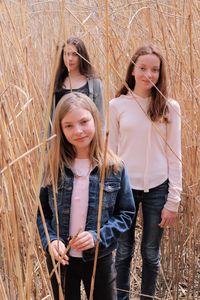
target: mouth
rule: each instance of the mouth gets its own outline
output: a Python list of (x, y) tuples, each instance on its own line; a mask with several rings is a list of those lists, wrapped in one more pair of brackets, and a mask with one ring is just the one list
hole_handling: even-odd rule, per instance
[(77, 138), (76, 137), (75, 141), (79, 142), (83, 141), (88, 137), (86, 136), (83, 137)]

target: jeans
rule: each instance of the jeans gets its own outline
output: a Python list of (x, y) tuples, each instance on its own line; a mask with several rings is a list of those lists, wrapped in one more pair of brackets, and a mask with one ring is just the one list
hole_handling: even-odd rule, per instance
[[(118, 243), (116, 255), (117, 284), (118, 292), (118, 300), (129, 300), (130, 282), (130, 273), (131, 261), (134, 253), (135, 243), (135, 228), (137, 215), (140, 203), (142, 204), (143, 222), (143, 227), (141, 247), (142, 263), (142, 271), (141, 294), (152, 296), (154, 296), (155, 293), (157, 277), (160, 263), (160, 244), (163, 231), (158, 225), (161, 220), (161, 212), (167, 199), (168, 191), (168, 180), (158, 186), (149, 190), (146, 194), (144, 191), (137, 190), (133, 190), (133, 195), (135, 200), (136, 210), (136, 215), (131, 227), (130, 230), (120, 236)], [(141, 296), (140, 300), (152, 300), (152, 297), (145, 296)]]
[[(61, 269), (65, 271), (65, 280), (61, 283), (64, 284), (65, 295), (64, 300), (81, 300), (81, 294), (80, 289), (81, 281), (82, 279), (83, 283), (87, 297), (89, 300), (91, 280), (93, 268), (94, 261), (84, 262), (81, 258), (69, 257), (69, 265)], [(113, 258), (111, 253), (108, 255), (98, 259), (97, 264), (95, 280), (93, 295), (94, 300), (117, 300), (116, 285), (116, 272)], [(54, 294), (54, 299), (59, 300), (58, 285), (55, 276), (53, 276), (51, 281)]]

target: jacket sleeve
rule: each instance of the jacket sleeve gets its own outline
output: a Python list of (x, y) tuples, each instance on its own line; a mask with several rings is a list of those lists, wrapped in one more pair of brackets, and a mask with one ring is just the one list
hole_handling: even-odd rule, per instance
[(53, 129), (53, 123), (52, 125), (53, 119), (53, 118), (55, 110), (55, 102), (56, 104), (55, 100), (56, 102), (55, 98), (55, 94), (54, 93), (53, 97), (51, 109), (49, 119), (48, 129), (47, 136), (48, 138), (51, 137)]
[(174, 100), (169, 100), (169, 122), (167, 125), (167, 151), (168, 169), (169, 189), (167, 201), (165, 205), (165, 208), (171, 211), (177, 211), (180, 201), (180, 196), (182, 189), (182, 173), (181, 150), (181, 113), (179, 104)]
[[(49, 205), (48, 196), (48, 191), (47, 187), (42, 187), (40, 191), (40, 199), (43, 212), (47, 228), (49, 236), (50, 241), (56, 240), (57, 238), (56, 232), (53, 229), (51, 225), (52, 217), (53, 219), (53, 214), (51, 209)], [(44, 229), (44, 227), (39, 209), (38, 208), (37, 219), (37, 224), (42, 244), (45, 251), (47, 250), (48, 243), (46, 235)]]
[[(112, 217), (101, 227), (100, 232), (100, 241), (99, 245), (100, 249), (104, 249), (109, 247), (113, 245), (117, 240), (119, 238), (120, 234), (126, 231), (130, 228), (135, 215), (135, 205), (131, 188), (126, 170), (123, 168), (121, 176), (121, 187), (117, 195), (117, 197), (114, 212)], [(95, 242), (97, 239), (97, 231), (91, 231)]]
[(97, 107), (100, 113), (101, 120), (104, 127), (105, 120), (104, 117), (104, 109), (103, 96), (103, 92), (102, 81), (100, 79), (96, 78), (95, 79), (91, 79), (88, 81), (89, 85), (89, 95), (90, 97), (93, 101)]
[(114, 153), (118, 154), (119, 136), (119, 125), (118, 114), (115, 105), (115, 101), (114, 99), (110, 101), (109, 106), (109, 146), (113, 151)]

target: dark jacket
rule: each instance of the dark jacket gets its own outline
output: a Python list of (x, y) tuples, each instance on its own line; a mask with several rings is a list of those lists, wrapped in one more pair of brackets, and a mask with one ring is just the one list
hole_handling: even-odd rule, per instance
[[(101, 119), (103, 126), (104, 124), (104, 111), (103, 98), (103, 94), (102, 81), (98, 78), (88, 78), (87, 82), (88, 84), (88, 91), (87, 96), (94, 102), (97, 107), (100, 114)], [(58, 103), (62, 97), (63, 96), (68, 93), (69, 93), (69, 90), (63, 88), (59, 90), (55, 92), (55, 93), (53, 101), (53, 108), (51, 114), (52, 115), (53, 115), (55, 108)]]
[[(99, 257), (105, 256), (115, 249), (117, 244), (117, 240), (120, 234), (128, 230), (132, 223), (135, 213), (135, 207), (132, 192), (126, 171), (123, 166), (117, 175), (112, 172), (105, 180), (104, 186), (102, 212), (99, 249)], [(67, 244), (69, 235), (70, 213), (72, 191), (74, 175), (70, 169), (66, 168), (63, 180), (59, 183), (59, 187), (56, 196), (59, 224), (60, 240)], [(98, 169), (96, 166), (90, 173), (89, 182), (89, 197), (88, 210), (85, 230), (91, 232), (95, 242), (97, 239), (97, 222), (100, 186), (100, 179)], [(53, 195), (52, 186), (48, 186), (40, 189), (40, 198), (50, 239), (50, 241), (57, 239), (56, 226), (56, 218)], [(45, 250), (47, 250), (47, 242), (41, 217), (38, 211), (37, 223), (42, 243)], [(83, 251), (83, 259), (86, 261), (93, 259), (95, 249), (92, 249)]]

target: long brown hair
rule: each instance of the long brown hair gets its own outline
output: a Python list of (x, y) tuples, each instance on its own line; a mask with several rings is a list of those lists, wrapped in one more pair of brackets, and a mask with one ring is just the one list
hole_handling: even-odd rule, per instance
[(147, 113), (151, 120), (155, 122), (163, 120), (164, 122), (168, 122), (167, 113), (168, 113), (167, 98), (168, 95), (167, 90), (167, 85), (165, 65), (163, 57), (153, 45), (146, 45), (148, 46), (143, 46), (138, 49), (137, 50), (132, 57), (127, 70), (125, 82), (128, 84), (126, 85), (124, 84), (116, 94), (116, 97), (118, 97), (123, 94), (123, 96), (127, 94), (129, 90), (134, 90), (135, 84), (135, 78), (133, 74), (133, 70), (137, 61), (139, 57), (143, 55), (154, 54), (159, 58), (160, 62), (159, 78), (155, 86), (152, 87), (151, 94), (151, 99)]
[(54, 92), (61, 89), (65, 78), (69, 76), (69, 72), (64, 62), (63, 56), (64, 52), (64, 49), (66, 45), (73, 45), (75, 46), (77, 50), (77, 54), (79, 55), (80, 66), (79, 66), (81, 75), (82, 74), (89, 78), (93, 78), (96, 77), (96, 73), (94, 69), (91, 64), (88, 52), (84, 43), (80, 38), (71, 36), (73, 37), (68, 37), (66, 44), (63, 44), (62, 50), (60, 55), (58, 67), (56, 73), (54, 88)]
[[(71, 143), (68, 142), (63, 133), (61, 125), (61, 122), (67, 113), (73, 109), (80, 108), (87, 110), (90, 112), (94, 120), (95, 128), (95, 133), (90, 145), (89, 158), (92, 165), (97, 165), (101, 174), (102, 166), (103, 168), (104, 145), (102, 131), (102, 126), (100, 118), (98, 109), (91, 99), (87, 96), (81, 93), (73, 92), (63, 96), (56, 107), (54, 115), (53, 124), (53, 132), (56, 136), (52, 141), (46, 162), (44, 173), (44, 180), (43, 185), (53, 184), (57, 187), (58, 182), (59, 178), (63, 176), (64, 172), (64, 167), (72, 168), (73, 162), (76, 157), (76, 154), (74, 148)], [(122, 164), (120, 159), (109, 149), (107, 155), (107, 161), (106, 170), (107, 174), (111, 169), (117, 171)]]

